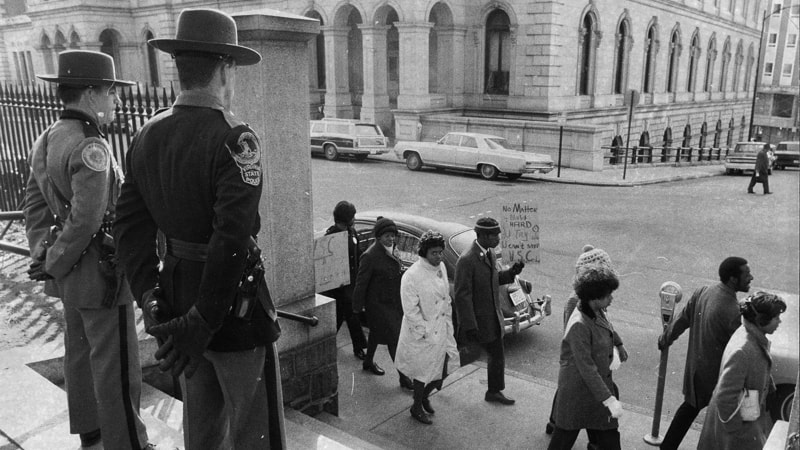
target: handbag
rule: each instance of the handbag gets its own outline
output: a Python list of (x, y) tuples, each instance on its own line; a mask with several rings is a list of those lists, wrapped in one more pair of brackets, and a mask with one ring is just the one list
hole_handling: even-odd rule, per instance
[(743, 422), (751, 422), (757, 420), (760, 415), (759, 391), (754, 389), (743, 389), (740, 394), (740, 398), (737, 407), (727, 420), (723, 420), (721, 416), (718, 415), (720, 420), (723, 424), (727, 424), (738, 412)]

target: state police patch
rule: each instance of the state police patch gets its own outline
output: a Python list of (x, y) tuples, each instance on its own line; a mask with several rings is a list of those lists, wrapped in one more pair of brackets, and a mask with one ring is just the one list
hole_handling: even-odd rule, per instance
[(109, 163), (109, 156), (106, 148), (102, 145), (95, 142), (88, 145), (82, 150), (81, 157), (84, 164), (90, 169), (97, 172), (102, 172), (108, 169)]
[(261, 154), (258, 140), (254, 134), (246, 130), (240, 134), (236, 141), (234, 147), (228, 146), (229, 152), (240, 169), (242, 180), (246, 183), (253, 186), (258, 186), (261, 182), (261, 168), (260, 166)]

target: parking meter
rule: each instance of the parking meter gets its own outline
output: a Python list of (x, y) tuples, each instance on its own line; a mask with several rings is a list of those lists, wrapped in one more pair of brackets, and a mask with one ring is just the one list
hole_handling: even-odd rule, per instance
[[(665, 346), (661, 351), (655, 407), (651, 433), (643, 437), (644, 441), (649, 444), (654, 446), (658, 446), (663, 442), (663, 437), (659, 436), (660, 421), (661, 415), (665, 382), (665, 376), (667, 367), (669, 348)], [(659, 291), (660, 309), (660, 315), (662, 323), (662, 333), (665, 331), (672, 320), (674, 315), (675, 305), (680, 302), (682, 295), (681, 287), (676, 283), (671, 281), (667, 281), (662, 284)]]

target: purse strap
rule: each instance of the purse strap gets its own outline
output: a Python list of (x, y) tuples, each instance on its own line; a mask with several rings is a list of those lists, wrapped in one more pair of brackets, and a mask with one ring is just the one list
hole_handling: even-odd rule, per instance
[(724, 424), (726, 424), (732, 420), (735, 415), (739, 412), (744, 401), (745, 397), (749, 396), (749, 393), (747, 389), (744, 389), (741, 396), (738, 404), (736, 408), (731, 415), (727, 420), (723, 420), (718, 411), (717, 412), (718, 417), (720, 421)]

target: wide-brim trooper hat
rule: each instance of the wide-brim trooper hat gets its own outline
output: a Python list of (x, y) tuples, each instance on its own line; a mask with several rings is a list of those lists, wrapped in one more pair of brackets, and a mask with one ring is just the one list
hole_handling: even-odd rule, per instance
[(120, 80), (116, 78), (114, 62), (112, 57), (104, 53), (84, 50), (69, 50), (58, 54), (58, 74), (36, 75), (43, 80), (56, 83), (79, 86), (104, 85), (134, 85), (133, 81)]
[(236, 64), (241, 66), (257, 64), (261, 61), (261, 55), (256, 51), (250, 48), (238, 45), (238, 40), (236, 23), (230, 15), (214, 9), (184, 9), (180, 14), (178, 20), (176, 39), (150, 39), (148, 44), (159, 50), (175, 55), (181, 52), (193, 52), (208, 53), (229, 56), (235, 60)]

